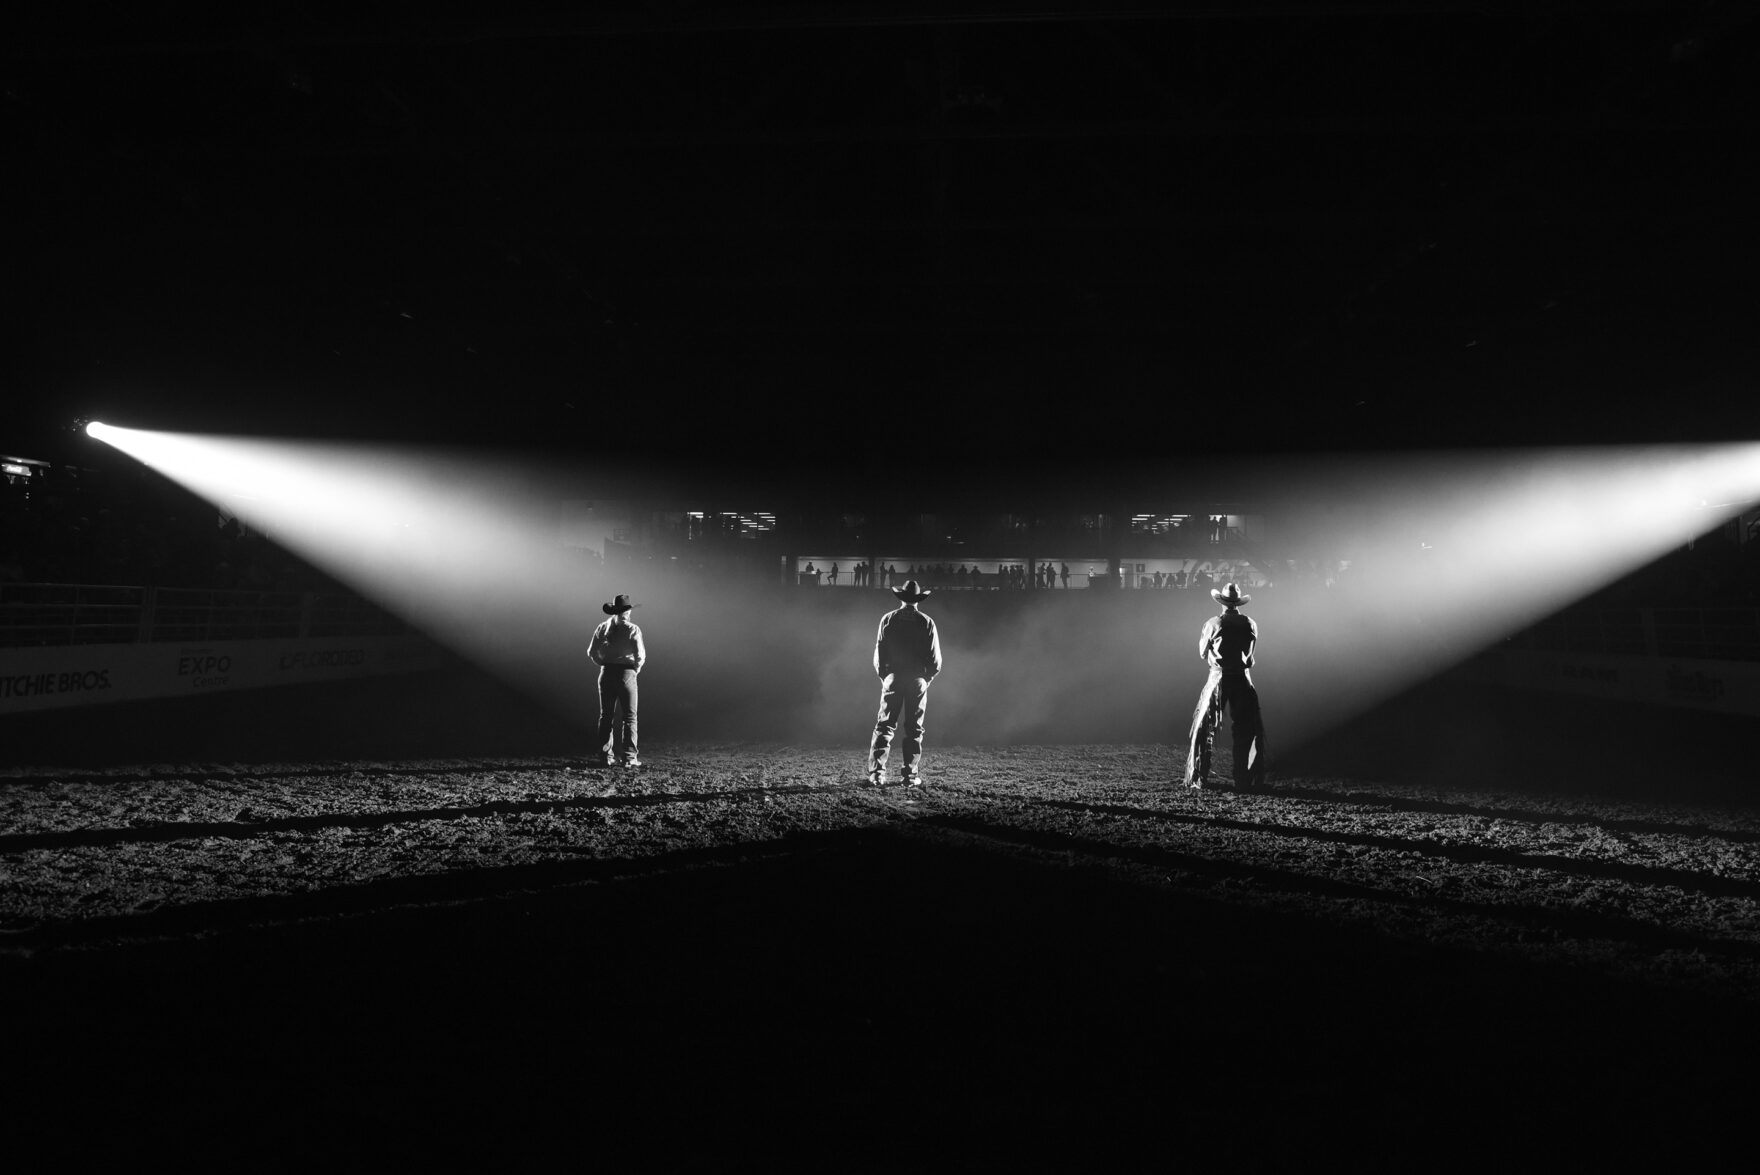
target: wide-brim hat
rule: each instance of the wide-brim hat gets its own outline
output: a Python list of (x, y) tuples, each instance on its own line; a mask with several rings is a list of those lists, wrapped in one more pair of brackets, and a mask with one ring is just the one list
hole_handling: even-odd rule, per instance
[(631, 602), (628, 596), (624, 594), (620, 594), (615, 597), (614, 602), (602, 604), (602, 610), (607, 614), (621, 614), (639, 606)]
[(917, 602), (931, 595), (931, 590), (922, 588), (917, 580), (912, 579), (907, 581), (901, 588), (892, 589), (895, 596), (905, 602)]
[(1229, 607), (1237, 607), (1248, 603), (1252, 597), (1241, 593), (1237, 584), (1233, 583), (1228, 583), (1223, 590), (1212, 589), (1209, 594), (1218, 602)]

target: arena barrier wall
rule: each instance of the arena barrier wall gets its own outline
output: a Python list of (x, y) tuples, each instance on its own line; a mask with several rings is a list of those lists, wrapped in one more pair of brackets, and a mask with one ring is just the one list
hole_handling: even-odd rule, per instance
[(13, 713), (411, 672), (441, 668), (446, 654), (422, 636), (405, 635), (263, 640), (218, 641), (190, 644), (156, 643), (62, 646), (0, 649), (0, 716)]
[(1605, 654), (1565, 653), (1531, 650), (1506, 650), (1489, 666), (1501, 685), (1510, 688), (1565, 693), (1614, 701), (1637, 702), (1760, 717), (1760, 663), (1754, 662)]

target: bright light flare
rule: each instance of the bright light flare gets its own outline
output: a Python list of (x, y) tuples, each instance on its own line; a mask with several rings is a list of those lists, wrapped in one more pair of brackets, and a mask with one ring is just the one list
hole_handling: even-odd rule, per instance
[[(1263, 561), (1273, 581), (1288, 582), (1279, 557), (1352, 560), (1338, 588), (1272, 591), (1249, 607), (1263, 631), (1256, 677), (1265, 701), (1273, 755), (1342, 722), (1693, 539), (1760, 498), (1760, 444), (1691, 447), (1317, 458), (1213, 474), (1239, 480), (1235, 491), (1262, 502), (1269, 532), (1261, 547), (1218, 548), (1217, 555)], [(545, 484), (535, 470), (475, 453), (161, 433), (95, 425), (91, 434), (135, 456), (532, 695), (578, 717), (595, 710), (585, 649), (602, 602), (621, 590), (647, 593), (657, 663), (693, 705), (724, 710), (728, 682), (745, 680), (753, 665), (819, 682), (799, 716), (796, 737), (866, 737), (872, 627), (832, 617), (796, 618), (753, 656), (751, 601), (718, 588), (621, 564), (611, 585), (602, 567), (561, 545), (559, 499), (593, 495)], [(1143, 609), (1094, 608), (1072, 626), (1061, 593), (1021, 617), (1015, 636), (979, 638), (949, 623), (942, 639), (965, 659), (950, 669), (939, 712), (959, 725), (955, 740), (1005, 741), (1027, 714), (1071, 715), (1071, 705), (1116, 710), (1107, 698), (1166, 698), (1169, 741), (1179, 742), (1202, 671), (1192, 651), (1202, 597), (1170, 598), (1171, 627), (1145, 632)]]
[(1260, 619), (1267, 631), (1260, 676), (1298, 704), (1285, 724), (1285, 746), (1370, 709), (1386, 697), (1477, 653), (1711, 530), (1760, 497), (1760, 444), (1528, 451), (1486, 454), (1431, 454), (1308, 461), (1267, 486), (1280, 503), (1266, 506), (1280, 536), (1353, 560), (1341, 590), (1278, 595)]
[(105, 426), (95, 436), (138, 459), (508, 680), (548, 697), (565, 688), (578, 707), (579, 683), (540, 680), (566, 669), (553, 654), (558, 647), (584, 650), (599, 612), (584, 605), (601, 587), (591, 581), (579, 553), (559, 545), (556, 505), (523, 470), (502, 469), (469, 452), (416, 452), (387, 447), (154, 432)]

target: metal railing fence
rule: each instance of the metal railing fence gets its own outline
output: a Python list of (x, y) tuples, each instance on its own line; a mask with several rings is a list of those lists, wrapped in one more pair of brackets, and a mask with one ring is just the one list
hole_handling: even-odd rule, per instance
[(1760, 607), (1670, 607), (1566, 611), (1537, 624), (1510, 638), (1514, 647), (1554, 652), (1608, 654), (1735, 661), (1760, 661)]
[[(206, 590), (102, 585), (0, 583), (0, 647), (52, 646), (149, 642), (193, 643), (210, 641), (396, 635), (412, 631), (406, 622), (367, 600), (345, 594)], [(1670, 607), (1564, 611), (1511, 637), (1512, 647), (1560, 652), (1760, 662), (1760, 607)]]
[(404, 621), (367, 600), (345, 594), (238, 591), (100, 585), (0, 583), (0, 647), (14, 647), (156, 642), (188, 644), (207, 641), (391, 635), (412, 631)]

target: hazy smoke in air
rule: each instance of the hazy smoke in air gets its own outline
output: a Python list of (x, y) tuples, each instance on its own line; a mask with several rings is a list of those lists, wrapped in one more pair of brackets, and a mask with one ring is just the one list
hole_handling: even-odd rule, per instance
[[(596, 720), (595, 670), (585, 656), (589, 637), (615, 593), (634, 596), (651, 657), (641, 679), (644, 739), (776, 740), (865, 747), (880, 694), (871, 658), (878, 618), (897, 604), (887, 590), (723, 584), (657, 561), (609, 566), (559, 544), (557, 504), (568, 491), (516, 464), (497, 465), (473, 455), (107, 430), (103, 438), (209, 498), (584, 729)], [(1270, 532), (1251, 557), (1277, 586), (1250, 589), (1262, 639), (1256, 671), (1273, 754), (1351, 718), (1704, 531), (1733, 503), (1760, 497), (1760, 458), (1751, 444), (1695, 448), (1316, 459), (1253, 471), (1252, 491), (1264, 504)], [(1217, 608), (1203, 592), (1108, 589), (936, 592), (923, 607), (939, 626), (947, 666), (930, 696), (928, 744), (1139, 741), (1183, 743), (1204, 670), (1195, 653), (1199, 626)], [(1350, 561), (1333, 585), (1293, 583), (1286, 562), (1296, 557)]]

